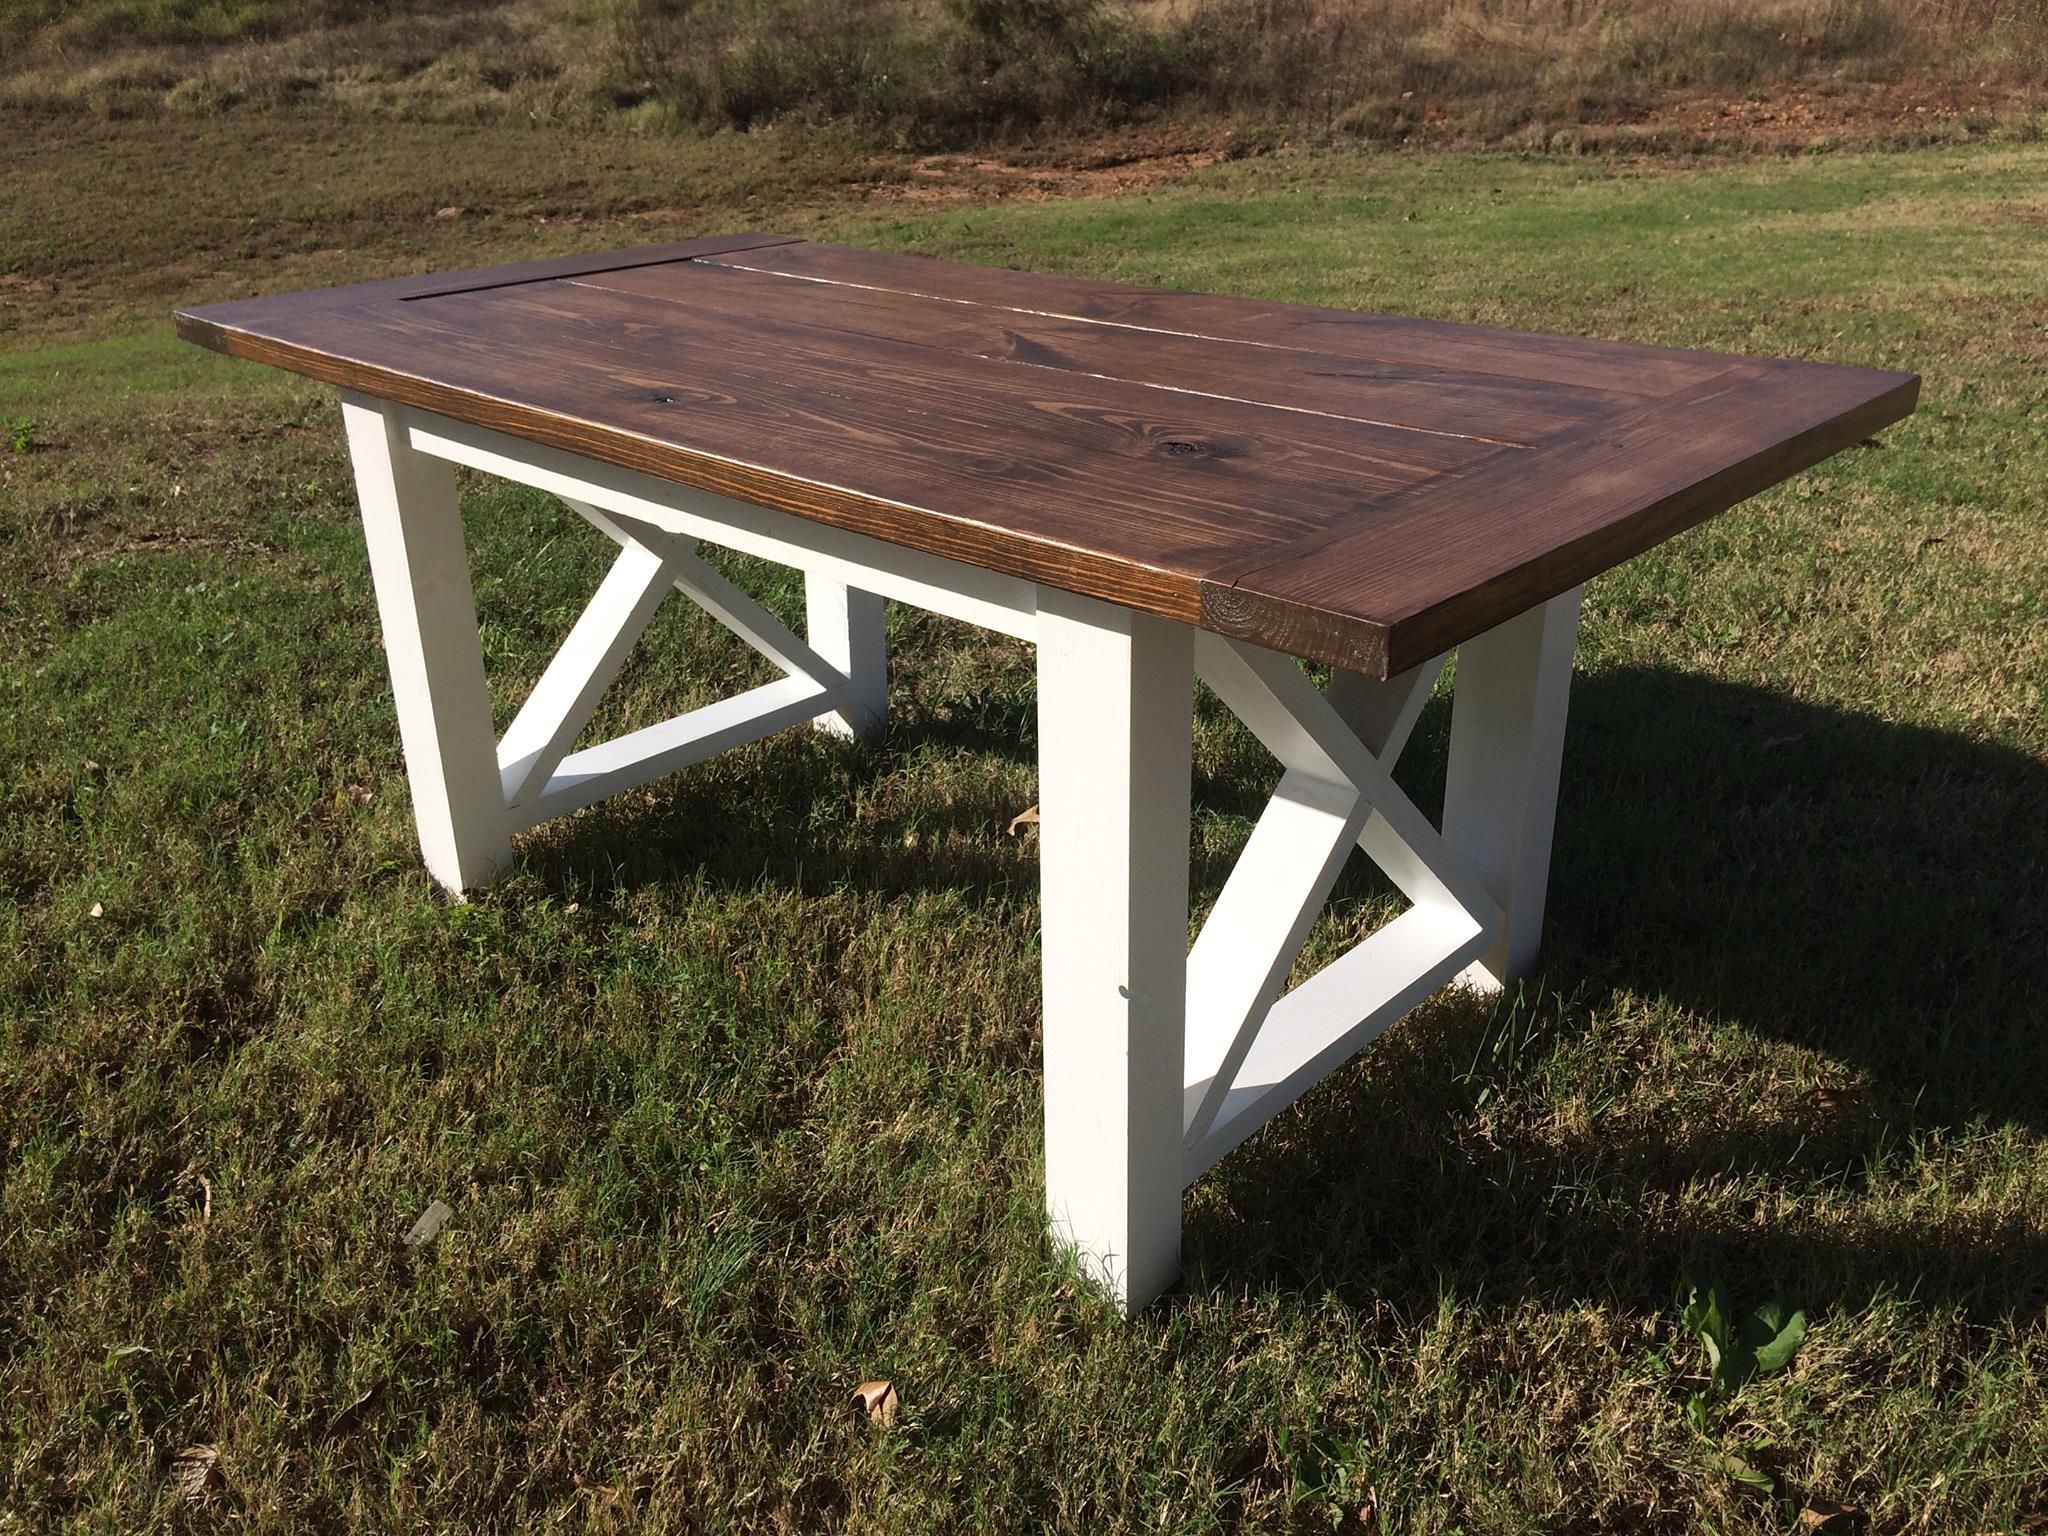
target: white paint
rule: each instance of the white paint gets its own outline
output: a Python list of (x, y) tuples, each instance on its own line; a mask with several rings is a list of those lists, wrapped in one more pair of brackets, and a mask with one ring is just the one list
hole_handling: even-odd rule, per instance
[(1234, 867), (1187, 960), (1186, 1139), (1197, 1140), (1205, 1135), (1327, 898), (1371, 808), (1353, 788), (1330, 786), (1289, 768)]
[[(1231, 665), (1245, 657), (1203, 645), (1205, 677), (1224, 676), (1231, 700), (1260, 714), (1266, 733), (1287, 752), (1287, 770), (1233, 870), (1188, 959), (1187, 1141), (1192, 1146), (1206, 1139), (1348, 856), (1374, 811), (1373, 801), (1343, 768), (1279, 725), (1272, 713), (1285, 707), (1259, 677), (1272, 674), (1291, 692), (1294, 685), (1261, 661), (1257, 675), (1237, 676)], [(1323, 699), (1383, 772), (1389, 770), (1409, 737), (1441, 667), (1442, 658), (1381, 684), (1338, 672)], [(1310, 690), (1295, 692), (1295, 707), (1305, 707)], [(1341, 783), (1316, 776), (1317, 767)]]
[[(807, 719), (844, 732), (875, 729), (886, 714), (885, 596), (1038, 642), (1047, 1209), (1054, 1231), (1127, 1314), (1158, 1294), (1178, 1273), (1181, 1189), (1406, 1012), (1452, 978), (1495, 987), (1533, 965), (1542, 917), (1579, 594), (1569, 592), (1460, 648), (1443, 833), (1428, 823), (1390, 775), (1443, 666), (1443, 657), (1381, 685), (1342, 671), (1319, 693), (1292, 658), (1245, 643), (430, 415), (343, 396), (423, 853), (437, 880), (459, 892), (506, 867), (511, 833)], [(621, 545), (621, 555), (500, 744), (495, 746), (450, 461), (551, 490)], [(680, 590), (787, 674), (781, 680), (581, 751), (567, 750), (668, 591)], [(1282, 762), (1283, 778), (1190, 953), (1187, 944), (1191, 683), (1197, 673)], [(1377, 861), (1414, 906), (1283, 996), (1297, 956), (1354, 844)], [(804, 570), (808, 638), (801, 638), (701, 559), (699, 537)]]
[(1197, 673), (1287, 768), (1363, 795), (1373, 809), (1360, 835), (1360, 845), (1412, 902), (1459, 905), (1490, 930), (1500, 923), (1499, 907), (1464, 858), (1452, 850), (1289, 656), (1203, 631), (1196, 636)]
[(1401, 755), (1447, 661), (1448, 652), (1383, 682), (1337, 667), (1323, 693), (1332, 708), (1369, 751), (1390, 770)]
[(812, 647), (850, 681), (840, 709), (818, 717), (816, 724), (830, 733), (848, 737), (868, 736), (879, 730), (886, 721), (888, 681), (884, 598), (814, 573), (806, 575), (807, 630)]
[(539, 797), (509, 813), (520, 830), (551, 819), (810, 719), (839, 697), (807, 677), (787, 677), (564, 757)]
[(804, 570), (859, 589), (1026, 640), (1035, 639), (1035, 584), (786, 513), (759, 507), (408, 407), (403, 413), (411, 443), (418, 451), (547, 491), (567, 500)]
[(848, 678), (742, 589), (738, 588), (695, 552), (695, 540), (643, 522), (607, 514), (586, 504), (569, 502), (570, 507), (619, 543), (637, 542), (662, 552), (672, 565), (674, 586), (723, 626), (786, 673), (810, 677), (822, 687), (840, 687)]
[(519, 807), (542, 791), (670, 589), (675, 574), (672, 563), (644, 545), (628, 542), (497, 746), (504, 800), (509, 807)]
[[(1197, 672), (1281, 760), (1287, 770), (1189, 957), (1185, 1174), (1190, 1180), (1433, 990), (1487, 943), (1499, 910), (1389, 776), (1440, 670), (1440, 660), (1379, 685), (1338, 674), (1330, 694), (1318, 694), (1291, 658), (1205, 633), (1196, 640)], [(1417, 905), (1284, 997), (1278, 996), (1354, 842), (1364, 848)]]
[(1208, 1133), (1188, 1145), (1182, 1176), (1191, 1183), (1229, 1151), (1450, 980), (1485, 944), (1484, 934), (1455, 910), (1418, 906), (1400, 915), (1273, 1004)]
[(487, 881), (510, 865), (510, 833), (503, 807), (491, 716), (454, 477), (447, 465), (411, 449), (392, 408), (345, 396), (343, 410), (423, 860), (435, 879), (455, 893)]
[(1191, 631), (1177, 623), (1041, 587), (1038, 660), (1047, 1208), (1054, 1231), (1128, 1315), (1163, 1290), (1178, 1273), (1182, 1166), (1182, 1073), (1192, 708)]
[(1459, 647), (1444, 813), (1444, 839), (1478, 875), (1504, 914), (1499, 933), (1460, 981), (1479, 991), (1494, 991), (1531, 972), (1540, 946), (1570, 684), (1582, 589), (1572, 589)]

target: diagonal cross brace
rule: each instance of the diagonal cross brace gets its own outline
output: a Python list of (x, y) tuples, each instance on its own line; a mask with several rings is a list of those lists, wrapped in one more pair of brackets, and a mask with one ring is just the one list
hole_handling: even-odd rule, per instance
[(1196, 672), (1287, 768), (1364, 797), (1373, 809), (1358, 840), (1363, 848), (1413, 903), (1451, 903), (1468, 911), (1484, 927), (1498, 927), (1501, 909), (1464, 856), (1452, 848), (1392, 780), (1388, 771), (1290, 657), (1203, 631), (1195, 640)]
[(675, 569), (673, 561), (645, 545), (628, 541), (498, 744), (498, 757), (506, 806), (517, 808), (542, 790), (586, 723), (669, 590)]
[(696, 554), (695, 539), (570, 500), (569, 506), (622, 546), (618, 558), (497, 746), (505, 805), (514, 812), (572, 790), (581, 801), (599, 773), (608, 784), (628, 772), (639, 755), (671, 754), (703, 733), (677, 733), (674, 721), (576, 755), (585, 760), (568, 785), (557, 785), (558, 769), (668, 592), (679, 590), (786, 674), (784, 681), (710, 708), (719, 714), (699, 720), (699, 727), (741, 740), (750, 720), (774, 730), (794, 721), (783, 717), (811, 702), (829, 708), (849, 687), (848, 677)]
[[(1318, 693), (1290, 658), (1205, 633), (1196, 638), (1196, 672), (1283, 762), (1284, 775), (1188, 958), (1185, 1136), (1190, 1153), (1211, 1137), (1286, 983), (1287, 976), (1354, 843), (1362, 846), (1424, 914), (1382, 943), (1361, 945), (1405, 970), (1420, 956), (1427, 970), (1441, 961), (1428, 951), (1446, 944), (1462, 949), (1500, 924), (1499, 907), (1388, 776), (1441, 670), (1442, 657), (1381, 686), (1339, 672), (1328, 695)], [(1295, 1014), (1314, 1015), (1314, 1029), (1328, 1034), (1336, 965), (1304, 984)], [(1397, 977), (1388, 1003), (1407, 990)], [(1348, 966), (1345, 983), (1358, 995)]]
[(673, 585), (749, 646), (791, 676), (805, 676), (823, 687), (844, 687), (848, 676), (695, 553), (695, 539), (572, 501), (568, 505), (618, 542), (638, 544), (669, 554), (674, 566)]

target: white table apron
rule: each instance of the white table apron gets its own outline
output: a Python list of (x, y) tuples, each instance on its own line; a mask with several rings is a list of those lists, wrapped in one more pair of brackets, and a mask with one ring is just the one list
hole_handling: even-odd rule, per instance
[[(1451, 982), (1495, 990), (1532, 967), (1540, 935), (1580, 591), (1567, 592), (1459, 647), (1442, 831), (1431, 825), (1389, 776), (1446, 658), (1382, 683), (1341, 671), (1320, 691), (1291, 657), (1175, 622), (622, 469), (472, 425), (344, 392), (343, 406), (423, 857), (435, 879), (458, 894), (508, 867), (513, 833), (807, 719), (842, 733), (876, 728), (887, 704), (882, 600), (895, 599), (1037, 643), (1047, 1206), (1052, 1229), (1127, 1314), (1159, 1294), (1178, 1274), (1181, 1193), (1197, 1176), (1415, 1005)], [(452, 465), (477, 469), (555, 494), (622, 546), (615, 564), (501, 741), (494, 736)], [(569, 750), (645, 625), (670, 590), (679, 590), (785, 671), (781, 680), (594, 747)], [(1190, 951), (1188, 943), (1192, 691), (1199, 676), (1283, 764), (1283, 778)], [(1353, 845), (1364, 849), (1411, 902), (1408, 909), (1310, 978), (1284, 991), (1296, 958)], [(808, 635), (798, 637), (696, 555), (699, 538), (805, 572)]]

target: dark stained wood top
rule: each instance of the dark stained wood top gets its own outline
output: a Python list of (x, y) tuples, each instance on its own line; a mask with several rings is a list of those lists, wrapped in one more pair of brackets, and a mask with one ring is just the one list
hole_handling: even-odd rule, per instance
[(1914, 409), (1919, 379), (1910, 374), (1662, 349), (1026, 274), (750, 234), (180, 310), (180, 334), (223, 351), (670, 479), (1377, 675), (1397, 672), (1572, 586), (1896, 421)]

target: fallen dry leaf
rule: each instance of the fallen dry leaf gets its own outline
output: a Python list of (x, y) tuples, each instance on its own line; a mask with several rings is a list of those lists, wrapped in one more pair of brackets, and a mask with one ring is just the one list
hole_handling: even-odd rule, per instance
[(1021, 829), (1027, 826), (1036, 826), (1040, 824), (1040, 814), (1038, 805), (1033, 805), (1014, 817), (1008, 825), (1008, 836), (1019, 837)]
[(405, 1247), (417, 1249), (432, 1241), (441, 1231), (453, 1213), (452, 1208), (437, 1198), (419, 1218), (404, 1238)]
[(574, 1473), (576, 1489), (590, 1502), (589, 1521), (591, 1530), (605, 1532), (630, 1528), (635, 1505), (629, 1494), (616, 1487), (589, 1482), (579, 1473)]
[(104, 910), (102, 904), (95, 902), (89, 911), (88, 916), (94, 919), (101, 919), (104, 915)]
[(352, 1432), (369, 1406), (378, 1395), (383, 1385), (381, 1381), (375, 1381), (359, 1392), (329, 1419), (325, 1431), (329, 1437), (345, 1431)]
[(1807, 1105), (1814, 1113), (1824, 1115), (1833, 1114), (1844, 1108), (1845, 1096), (1841, 1091), (1824, 1085), (1814, 1087), (1806, 1096)]
[(899, 1399), (892, 1382), (886, 1379), (862, 1383), (853, 1393), (853, 1406), (864, 1414), (868, 1420), (886, 1427), (892, 1423), (896, 1414)]
[(1855, 1506), (1837, 1504), (1826, 1499), (1812, 1498), (1801, 1511), (1799, 1519), (1802, 1531), (1842, 1533), (1861, 1529), (1863, 1522), (1862, 1512)]
[(188, 1500), (197, 1501), (204, 1500), (221, 1479), (219, 1470), (217, 1449), (210, 1445), (193, 1445), (177, 1451), (173, 1463), (173, 1475), (182, 1497)]

